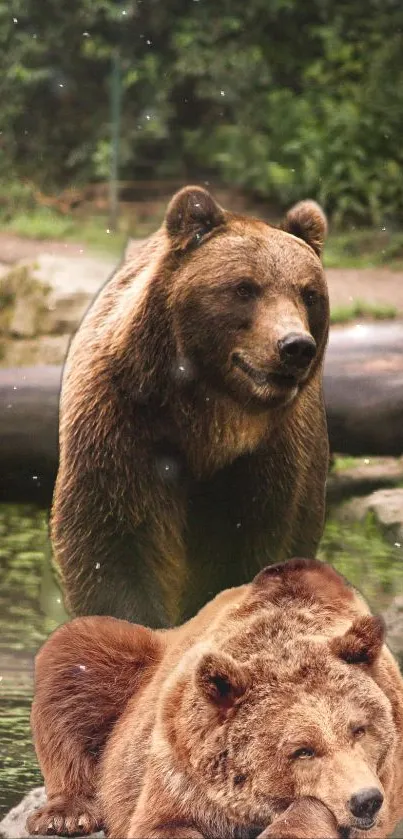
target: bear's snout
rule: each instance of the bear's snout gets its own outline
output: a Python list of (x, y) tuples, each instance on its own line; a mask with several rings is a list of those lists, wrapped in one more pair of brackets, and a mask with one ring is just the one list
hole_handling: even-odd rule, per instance
[(380, 790), (375, 787), (361, 789), (350, 798), (349, 807), (352, 814), (358, 819), (368, 821), (373, 821), (375, 817), (378, 813), (383, 803), (383, 795)]
[(288, 370), (297, 371), (303, 371), (310, 365), (316, 353), (316, 343), (312, 336), (305, 333), (301, 333), (291, 332), (278, 341), (278, 346), (281, 362)]

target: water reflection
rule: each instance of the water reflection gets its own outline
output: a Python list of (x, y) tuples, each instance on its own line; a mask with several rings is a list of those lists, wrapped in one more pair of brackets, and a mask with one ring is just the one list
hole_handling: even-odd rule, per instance
[(42, 782), (30, 736), (29, 718), (33, 684), (32, 677), (34, 654), (43, 641), (54, 628), (65, 619), (60, 596), (51, 570), (46, 513), (34, 508), (0, 505), (0, 755), (0, 818), (29, 788)]

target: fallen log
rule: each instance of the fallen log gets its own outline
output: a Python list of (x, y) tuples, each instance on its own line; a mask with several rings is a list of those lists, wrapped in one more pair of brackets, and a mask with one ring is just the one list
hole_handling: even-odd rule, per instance
[(0, 369), (0, 501), (22, 500), (35, 501), (39, 503), (48, 503), (51, 497), (57, 468), (58, 456), (58, 408), (61, 379), (61, 368), (57, 366), (38, 366), (27, 368)]
[[(324, 384), (330, 443), (332, 451), (353, 455), (379, 455), (400, 456), (403, 452), (403, 323), (368, 324), (332, 330), (326, 358)], [(39, 366), (30, 368), (0, 369), (0, 500), (31, 500), (47, 504), (51, 496), (57, 467), (58, 451), (58, 405), (61, 377), (61, 367)]]
[(337, 328), (332, 330), (325, 362), (324, 389), (331, 451), (351, 455), (369, 455), (400, 456), (403, 452), (403, 323), (396, 322), (358, 324), (347, 328)]

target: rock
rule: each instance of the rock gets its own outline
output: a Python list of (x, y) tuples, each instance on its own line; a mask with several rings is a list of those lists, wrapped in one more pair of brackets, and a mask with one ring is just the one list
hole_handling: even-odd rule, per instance
[(66, 256), (43, 254), (36, 261), (35, 276), (50, 287), (46, 316), (43, 320), (41, 334), (71, 334), (75, 332), (85, 312), (97, 293), (117, 267), (119, 260), (110, 256), (103, 257), (95, 256)]
[(12, 316), (10, 320), (9, 328), (9, 332), (12, 337), (21, 338), (32, 338), (40, 333), (44, 316), (47, 310), (46, 305), (46, 295), (39, 287), (37, 289), (18, 297), (15, 302)]
[(41, 335), (35, 338), (3, 341), (1, 348), (2, 352), (0, 358), (0, 367), (10, 369), (15, 368), (34, 367), (42, 365), (63, 365), (65, 360), (70, 340), (70, 335), (66, 334), (62, 335)]
[(47, 334), (72, 334), (77, 328), (86, 310), (96, 294), (117, 266), (118, 259), (112, 257), (70, 256), (46, 254), (41, 255), (33, 262), (24, 261), (15, 265), (0, 277), (0, 296), (6, 297), (8, 316), (0, 325), (1, 330), (7, 329), (8, 334), (20, 338), (27, 338)]
[(46, 799), (44, 786), (31, 790), (22, 800), (22, 801), (7, 814), (0, 823), (0, 837), (7, 839), (24, 839), (29, 836), (26, 827), (26, 820), (31, 812), (38, 807), (43, 805)]
[(393, 487), (403, 483), (403, 458), (367, 458), (353, 467), (331, 472), (327, 482), (327, 495), (328, 503), (332, 504), (353, 496), (362, 496), (384, 488)]
[[(26, 839), (31, 836), (26, 829), (26, 820), (33, 810), (43, 805), (46, 801), (45, 788), (41, 787), (32, 790), (23, 798), (21, 802), (8, 813), (0, 823), (0, 837), (3, 839)], [(99, 832), (90, 836), (89, 839), (97, 837), (104, 837), (103, 833)]]
[(378, 490), (370, 495), (362, 498), (354, 498), (342, 505), (337, 512), (337, 517), (342, 520), (358, 520), (362, 521), (369, 513), (373, 514), (375, 520), (383, 534), (388, 541), (392, 542), (398, 546), (403, 543), (403, 488), (395, 488), (393, 489), (384, 489)]
[(41, 320), (47, 309), (47, 305), (50, 288), (46, 283), (39, 278), (34, 276), (35, 266), (31, 265), (21, 264), (14, 267), (0, 277), (0, 301), (1, 305), (0, 332), (4, 335), (20, 338), (33, 337), (40, 331)]
[(78, 327), (85, 313), (99, 290), (117, 267), (119, 261), (113, 256), (99, 256), (52, 254), (43, 253), (34, 262), (22, 261), (6, 271), (0, 271), (0, 359), (2, 368), (40, 364), (63, 364), (70, 339)]

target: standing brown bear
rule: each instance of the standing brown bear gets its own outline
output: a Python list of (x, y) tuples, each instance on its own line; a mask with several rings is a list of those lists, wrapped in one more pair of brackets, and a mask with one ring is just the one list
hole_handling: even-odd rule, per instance
[(245, 582), (262, 566), (299, 554), (315, 557), (323, 526), (328, 447), (322, 391), (322, 368), (329, 323), (328, 294), (320, 256), (326, 232), (326, 219), (315, 202), (301, 202), (288, 212), (281, 229), (223, 210), (204, 189), (188, 186), (173, 197), (160, 230), (145, 242), (108, 283), (93, 305), (72, 342), (64, 374), (61, 399), (60, 462), (53, 507), (51, 531), (56, 561), (60, 565), (68, 609), (77, 614), (108, 614), (160, 628), (187, 618), (221, 589)]

